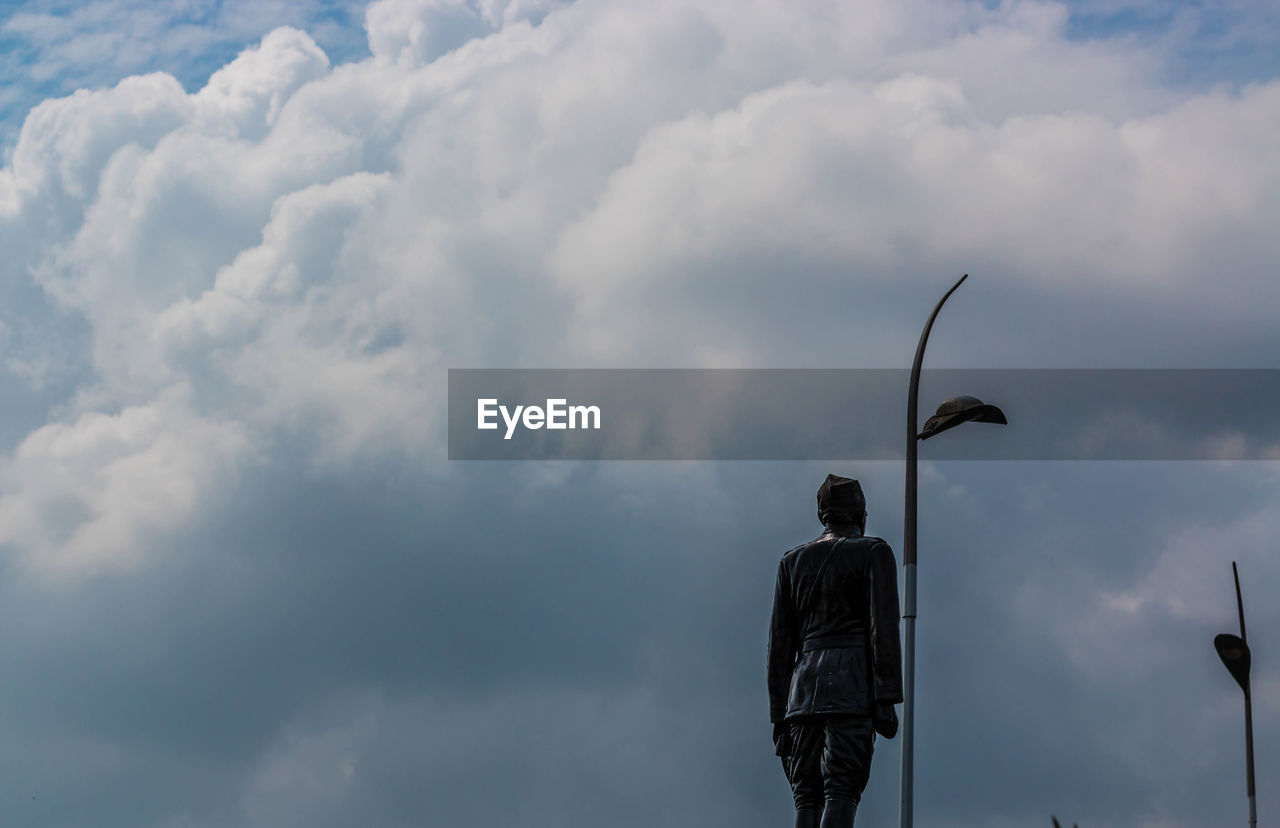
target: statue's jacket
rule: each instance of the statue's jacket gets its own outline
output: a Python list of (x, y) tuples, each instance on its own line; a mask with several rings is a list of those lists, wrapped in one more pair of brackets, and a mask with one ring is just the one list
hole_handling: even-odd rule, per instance
[(842, 536), (829, 532), (786, 553), (779, 562), (769, 636), (767, 666), (771, 721), (777, 723), (798, 715), (871, 715), (875, 702), (902, 702), (902, 690), (897, 567), (891, 548), (880, 537)]

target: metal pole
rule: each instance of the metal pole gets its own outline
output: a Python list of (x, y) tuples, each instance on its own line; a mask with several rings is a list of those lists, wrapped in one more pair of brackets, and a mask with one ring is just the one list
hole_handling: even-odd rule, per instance
[(1251, 695), (1247, 690), (1245, 696), (1246, 753), (1247, 781), (1247, 791), (1249, 806), (1249, 822), (1250, 828), (1256, 828), (1257, 823), (1256, 806), (1256, 793), (1254, 775), (1253, 746)]
[[(1246, 681), (1244, 692), (1245, 700), (1246, 758), (1247, 794), (1249, 802), (1249, 823), (1252, 828), (1256, 828), (1256, 794), (1254, 768), (1253, 735), (1251, 701), (1251, 679)], [(1247, 647), (1247, 638), (1242, 597), (1236, 562), (1232, 563), (1237, 600), (1241, 639)]]
[(966, 273), (941, 298), (930, 315), (919, 340), (911, 372), (908, 396), (907, 422), (906, 493), (905, 499), (903, 556), (904, 578), (903, 618), (904, 622), (903, 662), (903, 700), (900, 796), (900, 828), (913, 828), (914, 699), (915, 695), (914, 666), (915, 657), (916, 583), (917, 466), (918, 388), (924, 354), (931, 328), (943, 304), (967, 278)]

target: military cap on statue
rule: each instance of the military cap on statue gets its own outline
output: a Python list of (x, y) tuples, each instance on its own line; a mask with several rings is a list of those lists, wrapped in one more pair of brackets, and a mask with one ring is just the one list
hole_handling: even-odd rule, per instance
[(819, 510), (830, 509), (842, 509), (856, 511), (865, 511), (866, 501), (858, 480), (829, 474), (817, 492), (817, 501)]

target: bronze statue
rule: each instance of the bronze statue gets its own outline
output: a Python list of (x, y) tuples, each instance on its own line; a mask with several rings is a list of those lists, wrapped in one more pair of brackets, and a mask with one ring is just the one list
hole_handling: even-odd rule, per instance
[(892, 739), (899, 728), (894, 704), (903, 701), (896, 560), (886, 541), (864, 535), (866, 516), (865, 499), (858, 481), (829, 474), (817, 492), (818, 516), (826, 528), (820, 537), (784, 553), (778, 568), (768, 647), (767, 680), (775, 747), (791, 787), (796, 808), (795, 828), (850, 828), (869, 777), (875, 734)]

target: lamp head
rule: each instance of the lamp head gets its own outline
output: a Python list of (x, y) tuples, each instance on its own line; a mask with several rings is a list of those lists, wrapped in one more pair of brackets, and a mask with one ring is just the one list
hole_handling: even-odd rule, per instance
[(1249, 678), (1251, 663), (1251, 656), (1249, 648), (1246, 642), (1238, 636), (1226, 633), (1215, 636), (1214, 645), (1223, 663), (1244, 692), (1249, 693)]
[(959, 396), (947, 400), (940, 404), (935, 414), (927, 420), (922, 431), (916, 438), (924, 440), (969, 421), (1003, 424), (1007, 424), (1007, 420), (1003, 412), (996, 406), (984, 404), (978, 398), (970, 396)]

